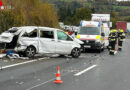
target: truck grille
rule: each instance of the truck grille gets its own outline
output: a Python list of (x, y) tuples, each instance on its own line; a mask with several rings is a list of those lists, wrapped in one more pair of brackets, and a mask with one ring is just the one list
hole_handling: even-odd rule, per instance
[(91, 43), (92, 44), (96, 42), (93, 40), (92, 40), (87, 43)]

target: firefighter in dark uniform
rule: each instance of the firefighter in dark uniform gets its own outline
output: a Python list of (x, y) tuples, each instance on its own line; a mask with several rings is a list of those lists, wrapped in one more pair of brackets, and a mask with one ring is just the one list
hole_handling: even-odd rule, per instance
[(117, 40), (117, 31), (118, 30), (114, 29), (112, 30), (111, 31), (109, 37), (110, 42), (109, 40), (110, 44), (110, 50), (109, 54), (112, 55), (114, 55), (116, 42)]
[(111, 48), (111, 38), (112, 30), (110, 30), (110, 33), (108, 39), (109, 41), (108, 50), (112, 49)]
[(118, 32), (118, 51), (121, 51), (122, 49), (123, 39), (125, 38), (125, 34), (123, 30), (124, 29), (119, 29)]

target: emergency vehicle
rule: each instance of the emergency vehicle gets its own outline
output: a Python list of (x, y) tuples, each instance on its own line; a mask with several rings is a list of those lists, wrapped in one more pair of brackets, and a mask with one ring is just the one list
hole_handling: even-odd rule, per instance
[(77, 38), (83, 41), (85, 43), (81, 45), (83, 50), (87, 49), (85, 48), (90, 49), (88, 48), (92, 49), (96, 49), (100, 51), (104, 50), (105, 47), (108, 46), (109, 42), (108, 44), (108, 40), (109, 30), (107, 24), (103, 23), (100, 21), (99, 22), (95, 21), (81, 21), (80, 24), (80, 30), (78, 31)]

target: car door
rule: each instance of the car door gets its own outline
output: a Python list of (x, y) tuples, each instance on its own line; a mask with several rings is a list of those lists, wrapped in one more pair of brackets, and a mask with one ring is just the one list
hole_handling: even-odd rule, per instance
[(58, 30), (57, 31), (57, 38), (56, 49), (56, 53), (61, 54), (70, 54), (72, 49), (73, 41), (73, 39), (68, 36), (65, 32)]
[(27, 47), (31, 45), (35, 47), (37, 52), (38, 44), (38, 29), (35, 29), (33, 30), (29, 33), (27, 33), (25, 32), (20, 38), (18, 42), (21, 46), (26, 47)]
[(39, 52), (42, 53), (55, 53), (55, 41), (56, 43), (54, 35), (54, 30), (52, 30), (40, 29), (39, 34)]

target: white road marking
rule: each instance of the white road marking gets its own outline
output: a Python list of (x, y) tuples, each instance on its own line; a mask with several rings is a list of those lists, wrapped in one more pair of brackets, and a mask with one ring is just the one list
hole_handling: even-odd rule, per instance
[[(25, 90), (31, 90), (38, 87), (48, 83), (53, 81), (57, 78), (52, 78), (54, 79), (51, 79), (42, 83), (39, 84), (34, 86), (27, 89)], [(63, 75), (61, 75), (62, 77), (68, 74), (69, 73), (71, 72), (68, 72)]]
[(87, 68), (84, 70), (75, 74), (74, 75), (74, 76), (78, 76), (92, 69), (96, 67), (98, 65), (92, 65), (91, 67)]
[(54, 78), (55, 79), (51, 79), (47, 81), (37, 85), (29, 88), (25, 90), (31, 90), (32, 89), (43, 85), (56, 79)]
[[(1, 66), (1, 69), (4, 69), (17, 66), (20, 65), (21, 65), (33, 62), (39, 61), (41, 61), (36, 59), (34, 60), (28, 61), (20, 63), (9, 65), (5, 66)], [(46, 59), (45, 57), (44, 59)], [(43, 59), (43, 58), (42, 57), (42, 59)]]

